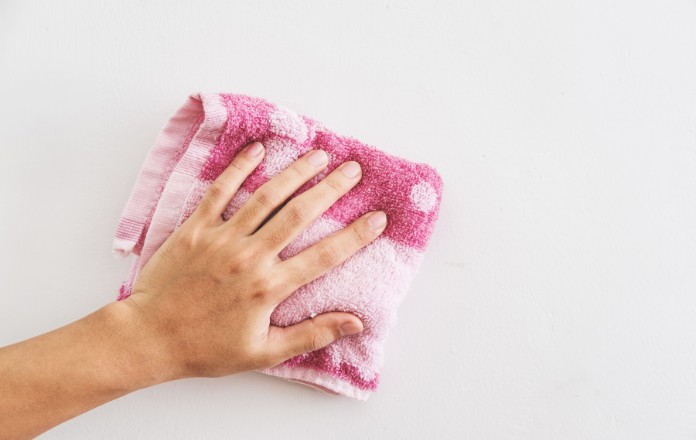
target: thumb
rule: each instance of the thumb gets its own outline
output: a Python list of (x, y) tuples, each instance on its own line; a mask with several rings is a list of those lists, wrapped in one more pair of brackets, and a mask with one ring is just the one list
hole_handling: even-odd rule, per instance
[(318, 315), (315, 317), (284, 328), (272, 326), (269, 331), (270, 354), (279, 364), (285, 360), (303, 353), (318, 350), (345, 336), (357, 334), (363, 331), (363, 324), (355, 315), (345, 312), (331, 312)]

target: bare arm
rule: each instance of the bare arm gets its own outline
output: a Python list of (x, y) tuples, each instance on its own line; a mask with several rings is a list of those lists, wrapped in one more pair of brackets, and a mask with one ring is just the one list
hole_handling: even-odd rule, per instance
[(171, 366), (166, 363), (166, 354), (158, 351), (155, 344), (149, 345), (147, 340), (140, 339), (126, 303), (112, 303), (75, 322), (45, 334), (0, 349), (0, 438), (15, 439), (31, 438), (60, 423), (95, 407), (133, 391), (172, 379)]
[(265, 184), (226, 223), (220, 216), (244, 180), (262, 160), (264, 149), (256, 142), (240, 154), (212, 185), (191, 217), (167, 239), (139, 274), (131, 296), (125, 300), (107, 305), (80, 320), (48, 333), (0, 349), (0, 438), (21, 439), (34, 437), (56, 425), (102, 404), (134, 391), (164, 382), (193, 376), (216, 377), (274, 365), (301, 353), (318, 349), (339, 338), (362, 332), (362, 322), (352, 314), (339, 312), (326, 313), (289, 327), (281, 328), (270, 325), (270, 316), (275, 306), (298, 288), (340, 264), (379, 235), (387, 223), (382, 212), (366, 214), (347, 227), (284, 262), (277, 256), (300, 232), (360, 180), (360, 170), (353, 161), (345, 163), (308, 191), (294, 198), (264, 224), (267, 217), (303, 184), (326, 167), (324, 152), (310, 152)]

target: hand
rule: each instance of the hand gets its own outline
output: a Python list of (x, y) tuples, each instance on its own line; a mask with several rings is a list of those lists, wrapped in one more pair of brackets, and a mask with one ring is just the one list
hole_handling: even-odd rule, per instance
[(368, 213), (346, 227), (284, 262), (277, 255), (315, 219), (360, 181), (361, 171), (358, 162), (346, 162), (310, 189), (292, 199), (265, 224), (266, 219), (300, 187), (327, 166), (327, 154), (320, 150), (310, 151), (257, 190), (229, 220), (223, 221), (221, 216), (242, 183), (262, 160), (265, 148), (258, 142), (246, 147), (211, 185), (195, 211), (166, 241), (147, 263), (138, 276), (130, 297), (121, 302), (130, 309), (132, 325), (161, 357), (158, 369), (168, 375), (164, 380), (195, 376), (215, 377), (275, 365), (293, 356), (324, 347), (338, 338), (362, 332), (362, 323), (355, 315), (339, 312), (325, 313), (284, 329), (270, 325), (270, 317), (275, 307), (297, 289), (338, 265), (376, 238), (386, 227), (386, 215), (379, 211)]
[(386, 226), (386, 215), (381, 212), (368, 213), (346, 227), (283, 262), (278, 255), (302, 230), (359, 181), (361, 168), (354, 162), (345, 163), (314, 186), (291, 200), (272, 217), (267, 218), (301, 186), (326, 167), (326, 154), (320, 151), (310, 152), (258, 189), (230, 219), (223, 221), (222, 214), (239, 187), (264, 157), (262, 144), (254, 143), (241, 152), (211, 186), (195, 211), (163, 244), (142, 269), (128, 299), (111, 303), (76, 321), (52, 331), (0, 349), (0, 437), (15, 439), (31, 438), (64, 421), (125, 394), (170, 380), (194, 376), (218, 376), (275, 365), (290, 357), (320, 348), (343, 336), (359, 333), (363, 325), (353, 314), (338, 312), (326, 313), (289, 327), (279, 328), (270, 325), (270, 316), (275, 307), (295, 290), (341, 263), (377, 237)]

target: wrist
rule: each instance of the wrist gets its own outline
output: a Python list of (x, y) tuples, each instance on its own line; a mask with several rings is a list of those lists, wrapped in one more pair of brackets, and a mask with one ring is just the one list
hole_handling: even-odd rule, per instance
[(177, 379), (179, 375), (171, 356), (165, 346), (153, 332), (147, 328), (145, 320), (141, 319), (140, 311), (134, 310), (133, 305), (124, 300), (111, 303), (101, 308), (98, 312), (102, 314), (101, 318), (108, 329), (112, 345), (119, 352), (117, 364), (124, 381), (119, 385), (129, 392)]

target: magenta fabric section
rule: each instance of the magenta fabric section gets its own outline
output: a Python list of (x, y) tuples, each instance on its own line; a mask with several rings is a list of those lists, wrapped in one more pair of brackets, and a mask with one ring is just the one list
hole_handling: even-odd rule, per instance
[(329, 168), (298, 189), (296, 196), (309, 189), (328, 173), (348, 159), (361, 163), (364, 175), (359, 183), (317, 219), (278, 256), (283, 259), (289, 258), (350, 223), (365, 212), (376, 209), (385, 210), (389, 219), (387, 227), (380, 237), (327, 274), (300, 288), (276, 308), (271, 317), (272, 325), (287, 326), (328, 311), (348, 311), (360, 317), (366, 329), (361, 334), (341, 339), (322, 349), (293, 358), (277, 366), (258, 371), (334, 393), (365, 400), (378, 387), (380, 370), (384, 360), (383, 346), (390, 329), (396, 322), (396, 311), (420, 265), (439, 214), (443, 185), (437, 170), (426, 164), (412, 162), (381, 151), (356, 139), (334, 133), (318, 121), (262, 99), (238, 94), (193, 94), (168, 123), (149, 154), (117, 228), (113, 248), (117, 255), (135, 254), (129, 275), (120, 288), (119, 300), (127, 297), (140, 270), (171, 233), (188, 218), (211, 183), (245, 145), (257, 140), (265, 143), (266, 153), (263, 162), (246, 180), (222, 217), (227, 220), (262, 185), (307, 151), (322, 148), (329, 154)]
[[(304, 116), (301, 121), (292, 121), (293, 115), (282, 118), (286, 125), (306, 124), (307, 130), (296, 129), (274, 130), (271, 123), (274, 115), (278, 115), (277, 109), (266, 101), (241, 95), (222, 95), (229, 116), (228, 123), (219, 143), (212, 152), (199, 177), (203, 180), (213, 181), (224, 170), (231, 160), (244, 146), (253, 141), (265, 142), (271, 138), (282, 137), (294, 142), (291, 157), (297, 157), (312, 149), (322, 149), (330, 153), (329, 172), (345, 161), (354, 160), (361, 164), (363, 173), (361, 181), (337, 203), (331, 206), (324, 215), (343, 223), (349, 223), (366, 212), (377, 209), (385, 210), (390, 221), (382, 235), (422, 251), (426, 246), (438, 215), (437, 209), (424, 212), (413, 208), (410, 192), (416, 183), (425, 182), (431, 186), (436, 197), (433, 203), (439, 205), (442, 182), (436, 170), (426, 164), (411, 162), (385, 153), (353, 138), (338, 135), (328, 130), (317, 131), (318, 123)], [(249, 177), (244, 186), (252, 192), (268, 180), (268, 162), (264, 162)], [(295, 193), (300, 194), (313, 186), (315, 182), (310, 180)]]

